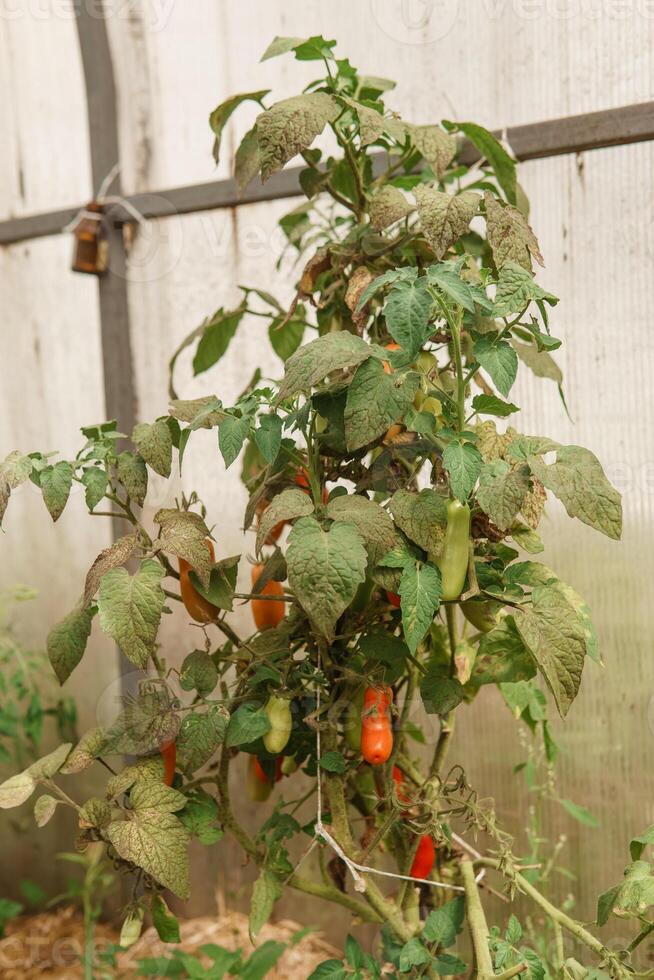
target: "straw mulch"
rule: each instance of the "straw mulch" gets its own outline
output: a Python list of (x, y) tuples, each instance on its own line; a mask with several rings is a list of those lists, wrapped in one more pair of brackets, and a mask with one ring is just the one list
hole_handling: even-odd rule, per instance
[[(5, 980), (32, 980), (37, 977), (56, 978), (60, 980), (78, 980), (83, 974), (79, 959), (83, 946), (83, 923), (78, 911), (71, 907), (63, 907), (54, 911), (30, 916), (23, 916), (8, 924), (5, 938), (0, 941), (0, 976)], [(136, 977), (137, 963), (140, 959), (160, 956), (174, 948), (195, 954), (202, 945), (212, 943), (234, 950), (241, 947), (246, 956), (253, 948), (248, 937), (248, 921), (245, 915), (231, 911), (224, 911), (220, 914), (180, 922), (181, 944), (173, 947), (162, 944), (153, 928), (148, 929), (133, 947), (118, 957), (118, 970), (113, 974), (101, 970), (98, 975), (113, 975), (119, 980)], [(321, 961), (340, 955), (317, 933), (309, 933), (296, 946), (288, 948), (268, 976), (272, 980), (285, 980), (289, 977), (307, 978)], [(300, 927), (289, 919), (265, 925), (259, 936), (259, 944), (271, 939), (287, 943)], [(99, 948), (118, 941), (118, 932), (109, 925), (99, 924), (96, 929), (96, 939)]]

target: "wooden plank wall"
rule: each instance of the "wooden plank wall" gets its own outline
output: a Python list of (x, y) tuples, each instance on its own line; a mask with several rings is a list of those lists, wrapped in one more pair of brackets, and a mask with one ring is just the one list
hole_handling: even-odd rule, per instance
[[(572, 886), (584, 915), (591, 917), (595, 895), (618, 877), (627, 858), (627, 839), (653, 821), (650, 702), (654, 670), (649, 649), (648, 583), (651, 579), (652, 465), (650, 448), (653, 405), (646, 386), (654, 364), (649, 292), (652, 275), (651, 178), (654, 150), (645, 144), (525, 164), (521, 174), (547, 264), (543, 280), (562, 300), (552, 318), (552, 331), (566, 341), (560, 357), (573, 424), (566, 419), (553, 384), (522, 378), (515, 389), (520, 429), (588, 446), (598, 453), (625, 496), (625, 537), (621, 544), (609, 543), (550, 505), (544, 558), (588, 599), (598, 627), (607, 667), (588, 669), (579, 703), (558, 730), (565, 752), (559, 766), (561, 795), (588, 803), (603, 823), (600, 831), (585, 831), (553, 810), (550, 824), (570, 837), (565, 862), (581, 879)], [(447, 117), (476, 120), (492, 128), (651, 99), (654, 20), (643, 2), (453, 2), (434, 4), (431, 21), (427, 4), (296, 0), (273, 3), (196, 1), (190, 4), (142, 0), (108, 19), (118, 85), (124, 190), (134, 193), (216, 177), (206, 120), (210, 109), (229, 94), (270, 86), (278, 98), (293, 94), (315, 74), (315, 67), (285, 58), (261, 64), (257, 60), (273, 35), (322, 33), (339, 39), (341, 52), (369, 73), (391, 75), (400, 82), (389, 102), (417, 123)], [(103, 415), (96, 302), (91, 283), (67, 273), (68, 242), (54, 241), (0, 251), (0, 287), (8, 310), (9, 354), (0, 361), (2, 446), (72, 445), (78, 425)], [(132, 334), (140, 417), (146, 420), (165, 411), (167, 357), (183, 335), (215, 307), (235, 301), (239, 282), (272, 288), (286, 298), (291, 274), (274, 270), (280, 249), (274, 223), (294, 202), (279, 202), (156, 222), (138, 236), (129, 263)], [(10, 152), (0, 161), (0, 213), (15, 214), (73, 203), (90, 190), (81, 82), (72, 24), (62, 23), (54, 8), (50, 21), (0, 20), (1, 72), (14, 97), (0, 106)], [(75, 511), (52, 529), (31, 497), (10, 510), (0, 582), (19, 577), (42, 587), (40, 618), (30, 625), (35, 639), (71, 605), (88, 562), (106, 540), (96, 524), (78, 521)], [(510, 768), (523, 754), (514, 747), (514, 722), (496, 697), (486, 693), (474, 710), (464, 709), (453, 757), (461, 759), (482, 793), (495, 796), (506, 820), (519, 835), (526, 819), (525, 797)], [(201, 488), (224, 555), (252, 548), (238, 531), (244, 500), (236, 467), (225, 473), (212, 435), (202, 432), (192, 444), (180, 486)], [(180, 362), (179, 389), (184, 397), (215, 390), (228, 400), (248, 381), (251, 359), (276, 376), (280, 369), (256, 320), (243, 327), (238, 344), (211, 374), (192, 380), (187, 359)], [(217, 884), (228, 888), (232, 902), (247, 904), (242, 884), (250, 875), (222, 850), (208, 873), (204, 858), (196, 865), (194, 910), (208, 907)], [(166, 626), (165, 652), (180, 661), (194, 643), (178, 613)], [(247, 108), (230, 126), (217, 176), (227, 176), (230, 151), (253, 117)], [(84, 713), (93, 714), (98, 675), (88, 665), (70, 685), (78, 694), (87, 687)], [(318, 908), (302, 899), (285, 900), (279, 912), (325, 923)], [(65, 563), (65, 576), (46, 572), (53, 555)], [(40, 438), (37, 408), (47, 413), (47, 439)], [(39, 361), (30, 345), (35, 337), (50, 353)], [(337, 935), (345, 920), (329, 914), (330, 933)], [(28, 409), (19, 395), (27, 383), (34, 394)], [(109, 680), (115, 667), (110, 651), (102, 666)], [(170, 501), (154, 488), (151, 509)], [(233, 623), (245, 629), (248, 613), (240, 609)]]

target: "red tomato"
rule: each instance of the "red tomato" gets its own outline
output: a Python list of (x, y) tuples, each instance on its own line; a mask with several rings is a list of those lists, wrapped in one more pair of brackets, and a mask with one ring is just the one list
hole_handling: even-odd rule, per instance
[(362, 720), (361, 751), (363, 759), (371, 765), (380, 765), (387, 761), (391, 754), (393, 747), (393, 737), (391, 725), (390, 708), (393, 697), (391, 689), (387, 687), (380, 688), (368, 687), (364, 693), (364, 698)]
[[(311, 495), (310, 485), (308, 475), (306, 469), (301, 469), (296, 472), (294, 480), (297, 486), (304, 490), (307, 494)], [(322, 500), (323, 504), (327, 503), (329, 499), (329, 492), (326, 487), (322, 487)]]
[(174, 739), (161, 742), (160, 749), (160, 753), (164, 763), (164, 775), (163, 780), (165, 785), (172, 786), (176, 769), (176, 743)]
[[(254, 598), (251, 602), (252, 613), (257, 629), (261, 630), (279, 625), (285, 614), (285, 602)], [(269, 580), (261, 591), (261, 595), (283, 595), (284, 591), (282, 584), (275, 580)], [(256, 583), (263, 569), (264, 565), (254, 565), (251, 574), (253, 588)]]
[(396, 608), (400, 608), (401, 604), (401, 598), (396, 594), (387, 590), (386, 592), (386, 596), (389, 603)]
[(421, 879), (427, 879), (433, 867), (435, 859), (435, 847), (432, 838), (428, 835), (423, 835), (419, 841), (415, 856), (410, 871), (410, 877)]
[[(219, 611), (217, 607), (212, 604), (197, 591), (190, 578), (192, 567), (186, 560), (179, 558), (180, 592), (185, 607), (191, 618), (200, 623), (209, 623), (215, 621)], [(213, 542), (206, 538), (206, 543), (210, 554), (212, 563), (215, 561)]]

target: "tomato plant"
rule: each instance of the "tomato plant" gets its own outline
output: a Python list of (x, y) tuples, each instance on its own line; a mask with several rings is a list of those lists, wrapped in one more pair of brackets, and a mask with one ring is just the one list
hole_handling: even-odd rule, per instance
[[(305, 162), (298, 178), (306, 199), (280, 221), (289, 246), (302, 258), (297, 290), (288, 308), (261, 289), (244, 287), (237, 308), (217, 311), (179, 347), (193, 346), (196, 375), (215, 366), (250, 313), (267, 320), (271, 345), (283, 364), (279, 383), (263, 383), (259, 370), (233, 406), (212, 394), (191, 400), (173, 398), (168, 414), (136, 426), (127, 449), (114, 423), (84, 428), (84, 445), (72, 461), (14, 451), (0, 467), (3, 509), (18, 484), (31, 478), (56, 521), (75, 481), (83, 485), (91, 514), (101, 502), (127, 522), (127, 532), (91, 564), (80, 603), (48, 636), (49, 659), (62, 684), (81, 660), (94, 619), (147, 678), (110, 729), (89, 731), (76, 746), (66, 745), (0, 786), (0, 806), (17, 806), (42, 783), (48, 792), (36, 802), (41, 824), (58, 805), (75, 809), (80, 849), (101, 840), (118, 868), (136, 876), (137, 903), (150, 906), (162, 889), (189, 896), (187, 849), (191, 835), (210, 847), (228, 832), (259, 871), (251, 904), (250, 931), (255, 939), (286, 887), (336, 904), (382, 931), (379, 960), (348, 939), (343, 962), (333, 961), (315, 976), (383, 975), (462, 974), (467, 966), (449, 951), (466, 920), (474, 947), (476, 976), (590, 976), (585, 966), (565, 956), (563, 934), (574, 939), (590, 966), (616, 977), (632, 973), (632, 955), (650, 930), (654, 880), (641, 854), (654, 839), (652, 828), (634, 842), (628, 878), (599, 899), (598, 923), (614, 912), (635, 919), (637, 935), (624, 950), (607, 949), (592, 930), (543, 895), (547, 876), (540, 863), (530, 869), (489, 802), (481, 802), (460, 763), (447, 759), (458, 709), (497, 685), (509, 708), (540, 740), (548, 767), (557, 753), (547, 721), (548, 700), (564, 718), (576, 697), (586, 663), (600, 658), (587, 603), (534, 555), (544, 550), (537, 530), (549, 491), (571, 516), (613, 539), (621, 537), (621, 501), (592, 451), (519, 431), (507, 422), (519, 409), (509, 398), (520, 364), (560, 385), (549, 318), (558, 298), (537, 283), (533, 269), (543, 261), (513, 159), (491, 133), (474, 123), (411, 124), (385, 106), (393, 82), (360, 74), (327, 40), (276, 38), (265, 57), (288, 53), (326, 68), (301, 94), (270, 105), (264, 91), (234, 96), (211, 116), (217, 157), (226, 119), (245, 100), (262, 108), (236, 153), (235, 181), (266, 180), (297, 155)], [(242, 454), (247, 503), (244, 525), (256, 531), (251, 593), (236, 593), (237, 556), (213, 554), (211, 521), (197, 493), (157, 512), (152, 529), (141, 520), (150, 469), (166, 479), (198, 429), (214, 429), (227, 468)], [(488, 926), (479, 889), (483, 874), (534, 902), (548, 926), (527, 935), (513, 918), (504, 934)], [(108, 779), (104, 796), (77, 804), (55, 779), (125, 751), (140, 758)], [(189, 634), (189, 652), (179, 668), (156, 645), (164, 609), (178, 600), (204, 629), (204, 647), (196, 650), (197, 625)], [(234, 766), (246, 778), (253, 800), (277, 799), (256, 835), (247, 833), (230, 797), (229, 774)], [(288, 852), (308, 835), (333, 858), (320, 878), (294, 866)], [(288, 801), (299, 772), (307, 778), (319, 821), (302, 830)], [(239, 637), (228, 620), (235, 599), (250, 601), (256, 632)], [(410, 713), (418, 699), (424, 722), (436, 721), (440, 732), (431, 750)], [(330, 132), (332, 151), (314, 146), (322, 131)], [(174, 745), (176, 754), (165, 765), (159, 748)], [(583, 807), (567, 804), (586, 823), (591, 819)]]

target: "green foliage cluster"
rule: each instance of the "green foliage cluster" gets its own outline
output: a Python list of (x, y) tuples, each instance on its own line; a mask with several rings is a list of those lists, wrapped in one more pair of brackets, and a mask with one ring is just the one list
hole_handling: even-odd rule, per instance
[[(79, 605), (49, 633), (49, 658), (62, 684), (80, 662), (95, 618), (135, 666), (152, 672), (109, 730), (89, 731), (76, 746), (65, 745), (0, 786), (0, 806), (18, 806), (42, 783), (49, 793), (36, 802), (37, 823), (45, 823), (57, 805), (74, 806), (79, 826), (77, 848), (102, 840), (118, 869), (135, 876), (137, 897), (127, 932), (137, 934), (146, 906), (167, 937), (169, 918), (160, 914), (161, 888), (189, 897), (188, 844), (193, 836), (209, 847), (230, 833), (260, 870), (251, 903), (250, 931), (254, 939), (287, 887), (342, 905), (357, 919), (384, 927), (379, 962), (349, 939), (343, 960), (324, 963), (313, 977), (457, 975), (466, 968), (452, 950), (465, 919), (472, 936), (478, 976), (589, 976), (588, 968), (564, 959), (562, 931), (583, 944), (594, 965), (615, 978), (635, 973), (631, 955), (652, 926), (646, 911), (654, 901), (654, 879), (638, 845), (625, 882), (601, 897), (598, 924), (614, 913), (633, 918), (640, 930), (627, 950), (608, 950), (591, 932), (539, 892), (540, 871), (525, 871), (491, 805), (479, 800), (462, 769), (445, 762), (457, 708), (496, 684), (514, 715), (541, 737), (548, 767), (557, 753), (547, 721), (547, 693), (563, 717), (576, 698), (587, 659), (599, 661), (598, 642), (585, 601), (535, 557), (544, 549), (537, 530), (549, 491), (578, 520), (614, 540), (621, 535), (621, 501), (592, 452), (507, 425), (520, 411), (511, 396), (519, 365), (562, 388), (548, 316), (558, 300), (534, 280), (542, 258), (513, 160), (491, 133), (474, 123), (417, 124), (400, 119), (385, 103), (392, 81), (362, 75), (323, 38), (276, 38), (264, 57), (286, 54), (322, 65), (324, 73), (299, 95), (269, 105), (265, 90), (227, 99), (210, 116), (218, 160), (224, 125), (241, 103), (254, 100), (262, 110), (236, 152), (235, 177), (241, 189), (259, 174), (264, 181), (298, 155), (304, 161), (299, 180), (306, 199), (280, 222), (301, 267), (295, 298), (287, 310), (267, 291), (246, 287), (236, 309), (219, 309), (188, 337), (172, 358), (170, 414), (136, 426), (129, 445), (113, 423), (84, 428), (84, 445), (73, 461), (14, 451), (0, 466), (2, 510), (15, 486), (31, 478), (56, 521), (75, 481), (83, 485), (91, 513), (102, 504), (129, 523), (129, 531), (91, 564)], [(151, 471), (167, 479), (197, 430), (212, 430), (227, 468), (240, 456), (249, 499), (243, 526), (256, 525), (256, 553), (264, 568), (251, 593), (236, 593), (237, 555), (212, 559), (206, 544), (213, 528), (197, 493), (154, 515), (154, 531), (140, 520)], [(228, 778), (234, 760), (256, 757), (269, 793), (280, 759), (266, 749), (270, 696), (288, 699), (293, 719), (281, 773), (299, 768), (309, 779), (308, 799), (322, 782), (324, 822), (342, 854), (333, 860), (322, 843), (320, 880), (297, 871), (288, 851), (315, 843), (315, 824), (301, 825), (283, 782), (273, 813), (252, 837), (232, 808)], [(251, 315), (264, 318), (284, 375), (279, 382), (263, 380), (260, 370), (232, 406), (212, 394), (189, 401), (177, 398), (172, 380), (181, 350), (192, 347), (196, 375), (216, 366)], [(189, 564), (191, 586), (215, 608), (202, 649), (191, 649), (179, 669), (167, 664), (157, 640), (161, 617), (178, 598), (176, 560)], [(477, 889), (482, 870), (532, 898), (554, 930), (554, 950), (526, 941), (515, 917), (504, 934), (489, 929)], [(387, 763), (373, 767), (362, 761), (355, 732), (364, 688), (392, 688), (393, 749)], [(59, 790), (54, 776), (75, 774), (96, 761), (123, 752), (140, 758), (108, 778), (105, 795), (77, 805)], [(240, 638), (226, 619), (235, 599), (284, 602), (288, 613), (275, 625)], [(436, 876), (447, 890), (407, 883), (420, 836), (437, 842)], [(344, 861), (378, 866), (383, 849), (403, 879), (389, 891), (373, 873), (362, 872), (363, 891), (350, 892)], [(424, 763), (426, 737), (410, 712), (417, 698), (440, 730), (431, 761)], [(178, 772), (173, 786), (164, 785), (159, 747), (175, 740)], [(564, 800), (567, 810), (588, 824), (593, 819), (584, 808)], [(266, 597), (265, 586), (286, 581), (282, 599)], [(483, 855), (470, 848), (476, 831), (485, 832)], [(281, 547), (275, 533), (284, 522), (292, 528)], [(314, 143), (325, 132), (331, 149), (322, 152)], [(235, 970), (222, 959), (212, 976)]]

